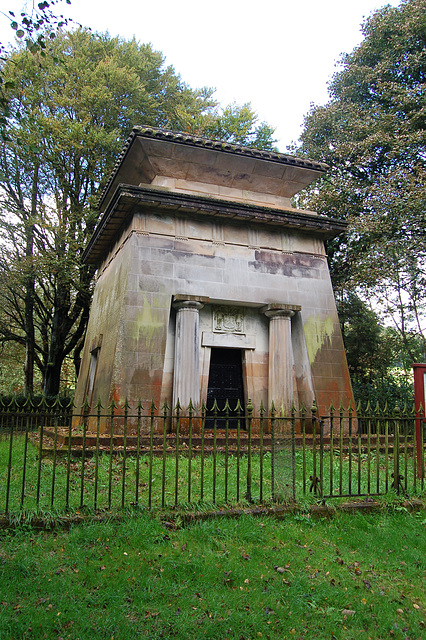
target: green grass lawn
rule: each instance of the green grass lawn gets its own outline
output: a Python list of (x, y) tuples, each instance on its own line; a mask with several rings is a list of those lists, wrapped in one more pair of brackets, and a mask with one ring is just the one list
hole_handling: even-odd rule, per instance
[(315, 520), (304, 514), (288, 516), (282, 520), (244, 516), (234, 520), (222, 518), (193, 524), (184, 528), (168, 528), (153, 514), (144, 512), (121, 523), (113, 522), (75, 526), (68, 532), (36, 532), (28, 528), (0, 532), (0, 639), (114, 639), (147, 638), (218, 639), (233, 638), (248, 640), (259, 638), (338, 639), (423, 639), (426, 634), (426, 513), (409, 514), (401, 506), (399, 511), (383, 511), (370, 515), (339, 514), (328, 520)]

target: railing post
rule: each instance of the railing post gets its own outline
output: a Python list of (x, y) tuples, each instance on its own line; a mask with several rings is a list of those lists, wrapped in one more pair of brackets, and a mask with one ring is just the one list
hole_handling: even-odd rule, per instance
[(128, 399), (126, 396), (124, 406), (124, 413), (123, 436), (123, 448), (122, 471), (122, 477), (121, 500), (121, 508), (124, 509), (125, 503), (125, 494), (126, 474), (127, 452), (127, 432), (128, 424), (129, 404)]
[(399, 446), (399, 438), (400, 434), (399, 430), (400, 426), (400, 420), (401, 414), (399, 406), (395, 406), (394, 431), (394, 452), (393, 479), (392, 486), (399, 496), (401, 484), (402, 475), (401, 477), (400, 473)]
[(293, 403), (291, 411), (291, 442), (292, 442), (291, 446), (292, 456), (292, 487), (293, 501), (296, 502), (296, 457), (295, 434), (295, 419), (296, 409), (294, 403)]
[(56, 398), (54, 403), (52, 404), (54, 431), (53, 459), (52, 464), (52, 474), (51, 495), (51, 499), (50, 503), (52, 509), (54, 504), (55, 485), (56, 475), (57, 451), (58, 427), (58, 398)]
[(44, 427), (44, 423), (47, 416), (40, 412), (41, 418), (40, 430), (39, 445), (39, 454), (38, 461), (37, 480), (36, 503), (38, 509), (40, 501), (41, 481), (41, 476), (43, 449)]
[(310, 477), (311, 483), (310, 487), (310, 491), (317, 495), (321, 480), (317, 475), (317, 444), (316, 440), (317, 424), (317, 407), (315, 403), (314, 403), (311, 409), (312, 419), (312, 445), (313, 467), (313, 472)]
[(139, 489), (140, 467), (140, 441), (142, 421), (142, 415), (143, 407), (140, 397), (137, 404), (137, 427), (136, 450), (136, 468), (135, 479), (136, 483), (135, 492), (135, 505), (138, 506), (139, 502)]
[(225, 420), (225, 486), (224, 499), (226, 504), (228, 501), (228, 482), (229, 466), (228, 468), (229, 462), (229, 424), (230, 406), (227, 398), (224, 406)]
[(330, 454), (329, 475), (330, 475), (329, 482), (329, 492), (330, 496), (333, 496), (334, 486), (333, 487), (334, 464), (334, 439), (333, 441), (334, 436), (333, 432), (334, 428), (334, 406), (332, 402), (329, 407), (330, 425)]
[(349, 403), (348, 412), (348, 459), (349, 457), (348, 464), (348, 492), (349, 496), (352, 495), (352, 437), (353, 433), (352, 426), (353, 426), (352, 421), (353, 417), (352, 416), (353, 409), (351, 403)]
[(21, 510), (23, 509), (25, 494), (26, 474), (28, 443), (30, 416), (31, 399), (28, 397), (24, 405), (25, 413), (25, 433), (24, 450), (23, 461), (22, 480), (22, 484), (21, 499), (20, 506)]
[(193, 419), (194, 407), (192, 403), (192, 399), (190, 399), (188, 410), (188, 439), (189, 437), (188, 448), (188, 503), (191, 503), (191, 494), (192, 472), (192, 439), (193, 423)]
[(341, 402), (339, 412), (339, 493), (343, 495), (343, 451), (344, 429), (343, 431), (344, 423), (344, 408)]
[(375, 435), (376, 439), (376, 493), (379, 494), (380, 492), (380, 410), (379, 403), (377, 402), (374, 414)]
[(80, 486), (80, 509), (82, 509), (84, 505), (84, 487), (85, 465), (86, 443), (87, 426), (89, 411), (90, 408), (86, 397), (85, 402), (83, 406), (83, 429), (82, 452), (81, 463)]
[(180, 413), (182, 408), (180, 404), (179, 399), (178, 399), (174, 410), (176, 423), (175, 436), (175, 479), (174, 502), (176, 508), (178, 501), (178, 496), (179, 474), (179, 449), (180, 427)]
[[(65, 509), (68, 510), (69, 508), (70, 485), (71, 465), (71, 459), (72, 437), (72, 414), (69, 418), (68, 431), (67, 459), (66, 466), (66, 479), (65, 502)], [(74, 404), (73, 402), (73, 408), (78, 408)]]
[(163, 406), (163, 414), (162, 418), (163, 426), (163, 439), (162, 462), (162, 494), (161, 505), (163, 509), (165, 506), (165, 487), (166, 465), (166, 452), (167, 442), (166, 429), (168, 410), (169, 408), (166, 399)]
[(217, 463), (217, 424), (218, 414), (219, 408), (215, 398), (211, 411), (213, 412), (213, 446), (212, 457), (213, 461), (212, 470), (212, 503), (215, 504), (216, 500), (216, 485)]
[(116, 406), (114, 399), (112, 399), (109, 407), (110, 423), (110, 429), (109, 458), (109, 466), (108, 475), (109, 473), (108, 482), (108, 509), (111, 509), (112, 499), (112, 476), (113, 464), (114, 442), (114, 422)]
[(357, 440), (357, 456), (358, 460), (357, 469), (357, 490), (359, 495), (361, 492), (361, 469), (362, 469), (361, 465), (362, 457), (361, 459), (362, 449), (362, 426), (364, 423), (363, 411), (362, 410), (361, 403), (358, 403), (357, 410), (358, 421)]
[(264, 431), (264, 414), (265, 410), (262, 402), (261, 401), (259, 414), (260, 418), (260, 438), (259, 463), (260, 485), (260, 489), (259, 500), (261, 504), (263, 501), (263, 467), (264, 445), (263, 441)]
[(100, 429), (100, 425), (102, 405), (101, 401), (99, 396), (96, 406), (96, 412), (97, 416), (96, 421), (96, 436), (95, 459), (95, 473), (94, 496), (94, 510), (97, 510), (98, 487), (99, 465), (99, 451)]
[[(10, 423), (10, 432), (9, 447), (7, 469), (6, 496), (5, 512), (7, 516), (9, 509), (10, 489), (11, 479), (12, 461), (13, 443), (13, 433), (15, 425), (14, 422), (15, 422), (14, 418)], [(17, 413), (15, 417), (17, 420)]]
[(201, 458), (200, 465), (201, 463), (200, 476), (200, 501), (203, 502), (204, 498), (204, 468), (205, 446), (205, 441), (204, 443), (205, 434), (206, 407), (206, 405), (203, 399), (201, 407)]
[(270, 414), (271, 418), (271, 497), (273, 503), (276, 499), (275, 492), (275, 418), (276, 412), (274, 402), (272, 402)]
[(247, 484), (246, 499), (248, 502), (252, 502), (252, 456), (251, 445), (252, 447), (251, 435), (253, 415), (253, 406), (251, 403), (251, 399), (249, 399), (246, 407), (248, 416), (247, 424), (248, 434), (248, 440), (247, 463)]
[(307, 495), (306, 494), (306, 487), (307, 483), (306, 480), (307, 476), (306, 471), (306, 412), (307, 410), (303, 402), (300, 410), (301, 420), (302, 442), (302, 486), (303, 496)]
[(152, 487), (153, 465), (153, 442), (154, 426), (156, 406), (155, 405), (154, 400), (152, 400), (150, 410), (150, 437), (149, 460), (148, 485), (148, 508), (151, 509), (152, 507)]

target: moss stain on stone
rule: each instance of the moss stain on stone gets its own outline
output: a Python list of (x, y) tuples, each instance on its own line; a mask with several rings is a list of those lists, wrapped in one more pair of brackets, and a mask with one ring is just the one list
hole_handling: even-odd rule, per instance
[(322, 319), (317, 316), (312, 315), (308, 319), (304, 326), (308, 355), (310, 364), (313, 365), (318, 354), (328, 339), (331, 342), (334, 331), (334, 320), (332, 316), (328, 316)]
[(162, 301), (156, 300), (154, 299), (152, 303), (149, 302), (146, 296), (144, 296), (139, 318), (136, 325), (135, 337), (138, 341), (143, 339), (146, 345), (148, 351), (153, 351), (155, 347), (159, 347), (158, 342), (159, 335), (166, 332), (167, 327), (164, 318), (164, 309), (160, 306)]

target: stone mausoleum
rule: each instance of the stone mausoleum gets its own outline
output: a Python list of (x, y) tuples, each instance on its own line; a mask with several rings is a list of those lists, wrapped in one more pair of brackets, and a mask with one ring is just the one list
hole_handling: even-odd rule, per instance
[(331, 404), (348, 406), (353, 397), (327, 262), (325, 240), (345, 231), (345, 223), (292, 207), (290, 198), (322, 175), (328, 167), (318, 162), (147, 127), (135, 127), (100, 198), (100, 220), (83, 256), (85, 261), (97, 267), (97, 278), (76, 394), (76, 406), (81, 406), (86, 396), (93, 409), (98, 399), (106, 409), (113, 398), (119, 404), (127, 399), (133, 407), (140, 399), (146, 409), (153, 399), (158, 407), (163, 403), (200, 406), (202, 400), (210, 407), (215, 397), (221, 409), (227, 398), (232, 408), (239, 398), (243, 407), (249, 398), (256, 409), (273, 405), (280, 411), (288, 411), (292, 403), (310, 407), (315, 399), (321, 413)]

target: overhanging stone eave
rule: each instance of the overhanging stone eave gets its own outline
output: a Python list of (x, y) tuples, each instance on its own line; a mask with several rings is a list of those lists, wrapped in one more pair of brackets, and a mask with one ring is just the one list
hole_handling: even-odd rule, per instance
[[(279, 166), (295, 170), (299, 177), (293, 185), (293, 178), (288, 182), (290, 190), (286, 195), (290, 197), (323, 175), (330, 168), (325, 163), (272, 151), (260, 150), (219, 140), (211, 140), (188, 134), (144, 126), (135, 126), (129, 136), (102, 192), (98, 204), (99, 208), (107, 207), (119, 183), (128, 183), (136, 185), (142, 182), (151, 183), (155, 175), (160, 175), (153, 165), (160, 157), (168, 161), (168, 168), (164, 175), (171, 177), (182, 176), (183, 166), (189, 160), (197, 166), (197, 174), (202, 169), (203, 163), (194, 162), (190, 157), (202, 151), (209, 157), (208, 170), (202, 181), (210, 182), (209, 176), (217, 159), (220, 165), (231, 163), (224, 173), (235, 172), (234, 179), (242, 171), (238, 164), (249, 162), (250, 166), (254, 163), (260, 170), (260, 176), (268, 176), (270, 168)], [(210, 184), (222, 184), (221, 178), (224, 167), (219, 165), (219, 173)], [(174, 169), (179, 174), (170, 173), (169, 161), (174, 157)], [(167, 153), (172, 147), (179, 156), (178, 160), (172, 151), (170, 158)], [(228, 184), (227, 180), (224, 186), (233, 186), (246, 189), (251, 187)], [(193, 176), (185, 176), (190, 180), (198, 180)], [(264, 173), (265, 166), (269, 169)]]
[(277, 208), (235, 202), (212, 197), (174, 192), (149, 186), (137, 187), (131, 185), (119, 184), (98, 224), (82, 256), (83, 262), (98, 266), (117, 237), (117, 232), (122, 229), (136, 210), (148, 208), (153, 211), (173, 211), (198, 216), (210, 216), (219, 218), (294, 229), (326, 239), (332, 238), (346, 231), (347, 224), (343, 221), (300, 211), (296, 209)]

